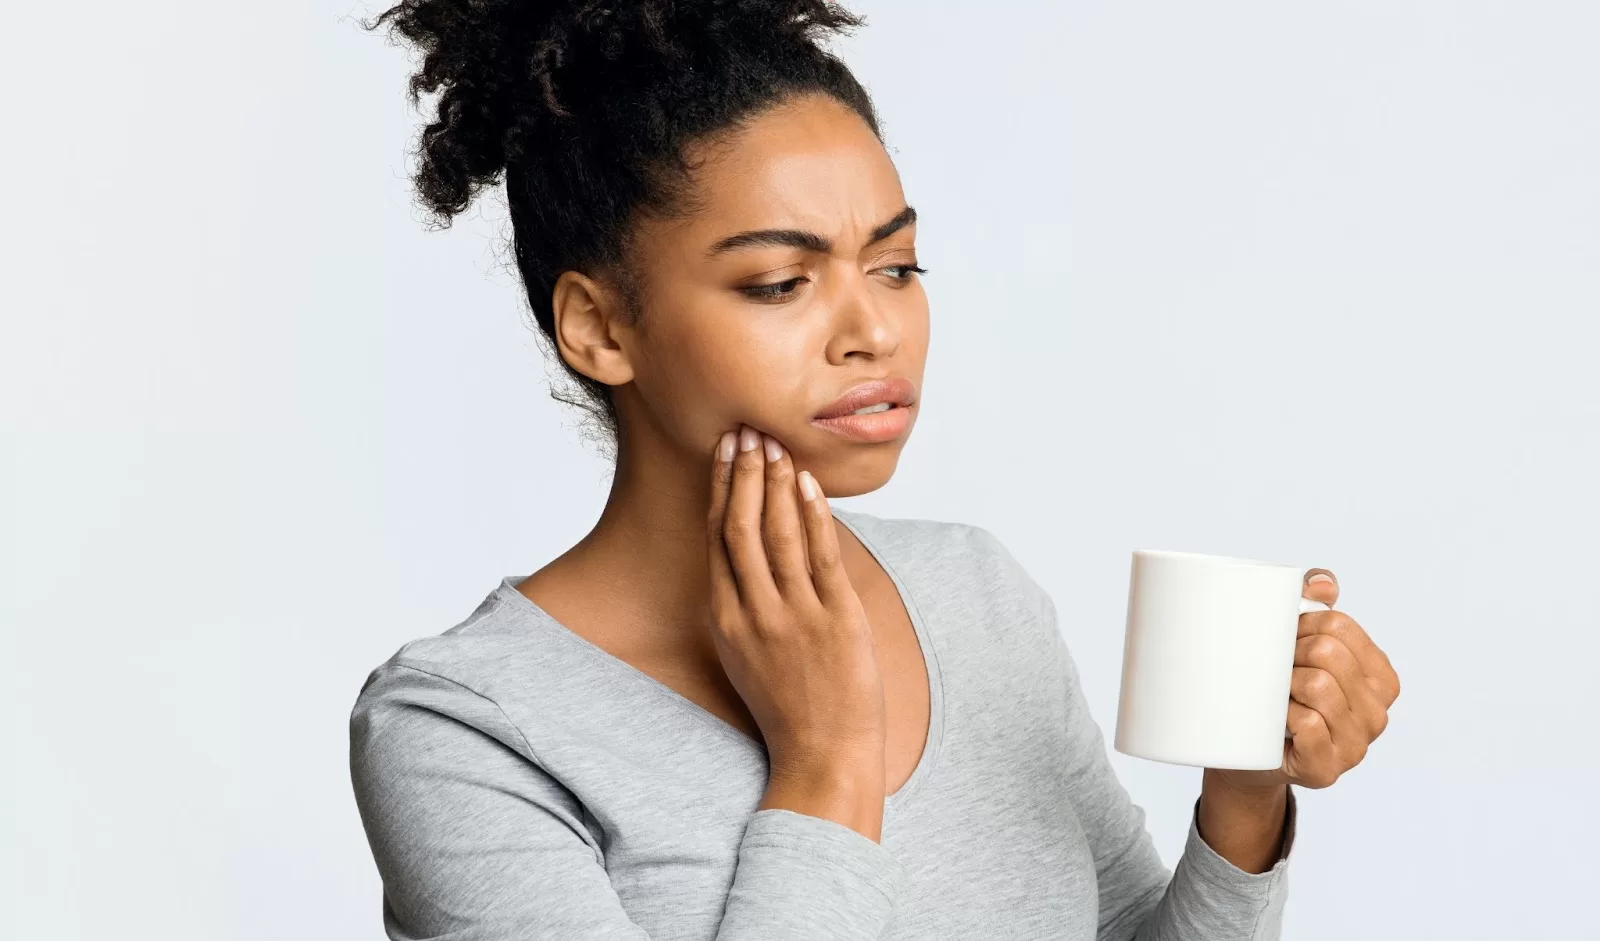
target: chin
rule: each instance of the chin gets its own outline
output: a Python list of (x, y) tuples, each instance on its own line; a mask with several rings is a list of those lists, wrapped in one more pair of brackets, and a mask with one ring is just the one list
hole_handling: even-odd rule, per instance
[(828, 455), (819, 455), (811, 460), (803, 460), (799, 466), (813, 474), (827, 499), (842, 498), (860, 495), (874, 491), (886, 485), (896, 469), (904, 441), (875, 445), (852, 445)]

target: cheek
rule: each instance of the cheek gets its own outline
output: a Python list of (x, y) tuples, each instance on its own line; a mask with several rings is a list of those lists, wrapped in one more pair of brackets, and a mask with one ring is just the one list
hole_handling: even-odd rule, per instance
[(682, 317), (652, 335), (648, 353), (652, 367), (648, 376), (639, 376), (641, 392), (657, 407), (671, 415), (673, 424), (693, 433), (715, 433), (743, 421), (776, 432), (790, 419), (795, 408), (807, 404), (805, 379), (808, 375), (807, 356), (810, 345), (800, 331), (784, 328), (777, 316), (761, 322), (762, 311), (711, 311), (695, 317)]

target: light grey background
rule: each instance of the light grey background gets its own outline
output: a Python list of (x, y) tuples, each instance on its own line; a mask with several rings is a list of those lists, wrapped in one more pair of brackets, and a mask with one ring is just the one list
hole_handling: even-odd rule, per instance
[[(1600, 373), (1600, 7), (1588, 2), (877, 2), (859, 3), (872, 24), (840, 48), (875, 93), (920, 226), (935, 327), (921, 422), (890, 487), (850, 503), (871, 512), (971, 521), (994, 530), (1053, 593), (1101, 724), (1113, 723), (1129, 553), (1140, 546), (1210, 551), (1335, 569), (1343, 603), (1389, 651), (1406, 683), (1389, 731), (1362, 766), (1328, 792), (1306, 793), (1287, 929), (1292, 939), (1576, 937), (1597, 873), (1595, 686)], [(4, 934), (31, 939), (380, 939), (379, 887), (347, 785), (345, 717), (365, 674), (403, 642), (453, 625), (504, 575), (533, 570), (583, 533), (601, 506), (606, 472), (553, 401), (499, 242), (504, 214), (494, 199), (442, 234), (425, 231), (408, 189), (406, 151), (420, 119), (403, 102), (406, 56), (351, 20), (376, 4), (33, 3), (9, 10), (0, 404), (0, 582)], [(1116, 758), (1170, 862), (1179, 848), (1198, 773)]]

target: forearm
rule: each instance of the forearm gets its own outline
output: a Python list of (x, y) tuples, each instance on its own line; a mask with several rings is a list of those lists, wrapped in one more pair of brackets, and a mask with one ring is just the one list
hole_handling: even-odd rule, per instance
[(1268, 871), (1281, 857), (1287, 814), (1288, 784), (1264, 791), (1241, 789), (1228, 784), (1225, 773), (1208, 768), (1204, 773), (1198, 812), (1197, 827), (1203, 840), (1220, 856), (1244, 872), (1259, 874)]

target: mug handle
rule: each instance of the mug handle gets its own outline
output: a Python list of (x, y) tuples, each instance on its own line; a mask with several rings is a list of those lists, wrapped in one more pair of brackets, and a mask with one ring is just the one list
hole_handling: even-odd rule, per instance
[(1301, 597), (1300, 602), (1299, 613), (1302, 614), (1317, 611), (1321, 611), (1332, 610), (1330, 605), (1311, 599)]
[[(1330, 605), (1311, 599), (1301, 597), (1299, 605), (1299, 613), (1303, 614), (1312, 612), (1332, 610)], [(1287, 726), (1285, 728), (1285, 739), (1287, 740), (1293, 736)]]

